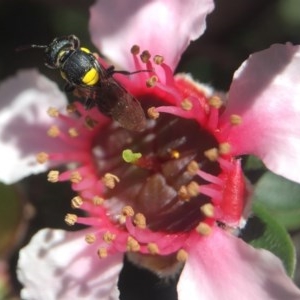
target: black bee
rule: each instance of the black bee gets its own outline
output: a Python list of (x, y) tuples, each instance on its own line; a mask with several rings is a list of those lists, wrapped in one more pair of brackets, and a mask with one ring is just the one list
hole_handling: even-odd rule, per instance
[(66, 82), (66, 91), (71, 91), (75, 90), (76, 94), (86, 99), (87, 103), (92, 106), (96, 105), (101, 112), (117, 121), (120, 125), (126, 129), (134, 131), (141, 131), (145, 129), (146, 125), (146, 119), (145, 114), (138, 100), (132, 95), (119, 83), (112, 77), (116, 73), (127, 75), (145, 71), (149, 73), (149, 70), (143, 70), (130, 73), (126, 71), (116, 71), (113, 66), (106, 68), (99, 63), (95, 56), (86, 48), (80, 47), (80, 40), (74, 35), (70, 35), (56, 38), (48, 45), (29, 45), (30, 48), (45, 48), (45, 65), (52, 69), (59, 69), (62, 77)]

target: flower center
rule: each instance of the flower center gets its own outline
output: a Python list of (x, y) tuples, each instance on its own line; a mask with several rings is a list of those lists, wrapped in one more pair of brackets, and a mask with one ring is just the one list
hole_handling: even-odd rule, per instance
[[(106, 129), (100, 131), (94, 142), (94, 152), (95, 160), (98, 166), (99, 173), (112, 173), (121, 180), (113, 189), (107, 189), (104, 194), (108, 208), (113, 210), (116, 202), (120, 202), (124, 205), (130, 205), (135, 211), (143, 214), (146, 218), (148, 229), (164, 231), (188, 231), (197, 225), (201, 219), (201, 214), (199, 207), (208, 202), (208, 197), (201, 194), (187, 201), (180, 194), (180, 189), (191, 182), (194, 175), (187, 171), (187, 166), (193, 161), (197, 161), (202, 170), (217, 175), (219, 171), (218, 164), (209, 160), (205, 155), (206, 150), (217, 147), (217, 142), (213, 136), (204, 130), (193, 120), (179, 118), (175, 116), (164, 114), (155, 121), (150, 120), (146, 129), (142, 133), (130, 132), (113, 124), (108, 125)], [(122, 151), (129, 149), (134, 153), (139, 153), (141, 157), (132, 162), (126, 162), (122, 157)], [(199, 176), (196, 180), (199, 184), (204, 183)]]

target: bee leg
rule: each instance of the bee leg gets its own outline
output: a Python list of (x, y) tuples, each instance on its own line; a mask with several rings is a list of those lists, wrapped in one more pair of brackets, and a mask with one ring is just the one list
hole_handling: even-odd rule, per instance
[(68, 92), (73, 92), (75, 90), (75, 86), (72, 85), (68, 83), (66, 83), (64, 87), (65, 92), (70, 93)]

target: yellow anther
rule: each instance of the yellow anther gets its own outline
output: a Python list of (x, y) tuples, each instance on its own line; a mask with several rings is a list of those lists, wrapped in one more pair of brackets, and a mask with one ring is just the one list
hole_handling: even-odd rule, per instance
[(169, 153), (170, 153), (170, 157), (173, 159), (179, 159), (180, 157), (180, 152), (177, 150), (170, 150)]
[(70, 137), (76, 137), (80, 134), (79, 133), (76, 128), (69, 128), (68, 132)]
[(65, 217), (65, 223), (70, 226), (73, 226), (77, 221), (77, 217), (78, 219), (77, 215), (73, 214), (67, 214)]
[(150, 107), (147, 111), (147, 113), (149, 117), (149, 118), (153, 119), (157, 119), (159, 117), (159, 113), (156, 109), (155, 107)]
[(79, 208), (81, 207), (83, 203), (83, 199), (79, 196), (76, 196), (72, 198), (71, 203), (72, 208)]
[(164, 57), (160, 55), (155, 55), (153, 59), (153, 60), (155, 64), (160, 65), (164, 62)]
[(98, 257), (102, 259), (102, 258), (106, 258), (108, 256), (107, 249), (102, 247), (100, 248), (99, 248), (97, 252), (98, 256)]
[(49, 158), (49, 155), (45, 152), (41, 152), (37, 154), (36, 157), (37, 162), (41, 164), (47, 162)]
[(102, 197), (98, 196), (94, 196), (93, 199), (94, 206), (95, 205), (102, 205), (104, 203), (104, 199)]
[(187, 258), (188, 260), (188, 255), (187, 251), (186, 251), (182, 249), (181, 249), (177, 252), (176, 257), (177, 261), (182, 262), (186, 262)]
[(180, 103), (182, 109), (188, 111), (192, 109), (193, 107), (193, 106), (192, 102), (188, 99), (184, 99), (181, 103), (181, 105)]
[(92, 244), (96, 241), (96, 237), (95, 234), (91, 233), (92, 234), (88, 234), (85, 236), (85, 240), (88, 244)]
[(106, 173), (102, 179), (102, 180), (104, 184), (107, 188), (112, 189), (116, 186), (116, 183), (120, 182), (120, 180), (117, 176), (110, 173)]
[(156, 243), (148, 243), (147, 248), (150, 254), (154, 255), (159, 254), (159, 249)]
[(232, 114), (230, 117), (230, 123), (233, 125), (240, 125), (242, 122), (242, 117), (236, 114)]
[(110, 232), (106, 232), (105, 234), (104, 232), (103, 239), (106, 243), (111, 243), (114, 239), (115, 241), (116, 235)]
[(78, 183), (82, 181), (82, 177), (80, 173), (77, 171), (73, 171), (70, 176), (70, 181), (73, 183)]
[(147, 63), (151, 57), (151, 55), (149, 51), (147, 50), (146, 50), (142, 52), (140, 56), (140, 57), (142, 61), (142, 62)]
[(132, 217), (134, 215), (134, 211), (132, 207), (130, 206), (126, 206), (124, 207), (123, 207), (122, 211), (122, 215)]
[(50, 127), (47, 132), (48, 136), (53, 137), (57, 137), (60, 133), (60, 131), (58, 127), (54, 125)]
[(135, 225), (139, 228), (144, 229), (146, 228), (146, 217), (141, 213), (137, 213), (134, 217), (133, 221)]
[(158, 80), (158, 77), (155, 75), (152, 76), (148, 79), (146, 81), (146, 86), (150, 88), (155, 86)]
[(137, 252), (140, 250), (140, 245), (137, 240), (130, 236), (129, 236), (127, 240), (127, 249), (128, 251)]
[(191, 181), (187, 186), (187, 191), (190, 197), (195, 197), (199, 195), (200, 193), (200, 188), (197, 182), (193, 181)]
[(187, 169), (188, 173), (193, 176), (196, 175), (199, 169), (199, 166), (197, 162), (193, 160), (188, 164)]
[(96, 84), (99, 80), (99, 72), (95, 69), (97, 68), (91, 68), (90, 70), (86, 72), (86, 73), (82, 79), (82, 82), (87, 85), (90, 86), (92, 86)]
[(211, 218), (214, 216), (214, 207), (211, 203), (207, 203), (203, 205), (200, 208), (200, 210), (206, 217)]
[(216, 96), (212, 96), (208, 101), (209, 105), (215, 108), (219, 109), (223, 104), (223, 103), (222, 99), (218, 96), (214, 95)]
[(55, 170), (51, 170), (48, 174), (47, 179), (48, 181), (53, 183), (58, 182), (59, 178), (59, 171)]
[(184, 185), (182, 185), (179, 189), (177, 193), (179, 198), (182, 200), (187, 201), (191, 200), (190, 199), (190, 196), (188, 192), (187, 187)]
[(221, 143), (219, 146), (219, 153), (225, 155), (230, 153), (231, 149), (231, 145), (228, 143)]
[(134, 45), (130, 48), (132, 49), (130, 50), (133, 55), (138, 55), (140, 51), (140, 47), (138, 45)]
[(70, 114), (76, 112), (76, 106), (73, 104), (69, 104), (66, 106), (66, 110), (68, 114)]
[(90, 117), (91, 116), (86, 116), (84, 120), (85, 121), (84, 123), (86, 128), (90, 129), (94, 129), (98, 123), (99, 122), (95, 120)]
[(211, 161), (213, 161), (211, 162), (217, 161), (217, 160), (219, 156), (218, 149), (216, 148), (211, 148), (211, 149), (204, 151), (204, 156), (210, 160)]
[(212, 227), (207, 224), (208, 223), (200, 222), (198, 226), (196, 227), (196, 231), (200, 234), (206, 236), (210, 235), (212, 232)]
[(59, 112), (57, 108), (51, 107), (47, 110), (47, 114), (51, 117), (57, 117), (59, 116)]

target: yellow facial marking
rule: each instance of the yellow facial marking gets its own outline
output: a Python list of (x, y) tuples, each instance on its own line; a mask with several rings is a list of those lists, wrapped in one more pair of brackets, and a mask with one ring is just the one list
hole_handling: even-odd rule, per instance
[(88, 70), (82, 79), (82, 82), (90, 86), (91, 86), (95, 85), (98, 81), (99, 79), (99, 75), (98, 71), (94, 68), (91, 68), (89, 71)]

